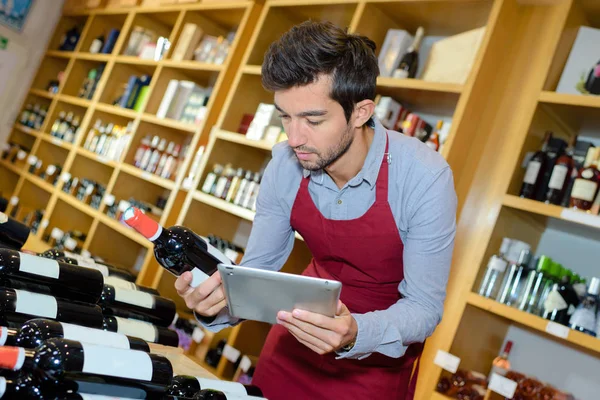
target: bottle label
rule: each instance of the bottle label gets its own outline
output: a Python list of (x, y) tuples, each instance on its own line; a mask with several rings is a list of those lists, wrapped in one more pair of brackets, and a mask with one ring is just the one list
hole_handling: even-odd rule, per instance
[(201, 389), (202, 390), (206, 389), (210, 389), (220, 391), (227, 393), (227, 399), (229, 399), (229, 394), (247, 395), (247, 392), (243, 384), (236, 382), (223, 381), (214, 379), (209, 379), (200, 377), (196, 377)]
[(116, 288), (121, 288), (131, 290), (137, 290), (137, 288), (135, 284), (126, 280), (115, 277), (108, 276), (104, 278), (104, 283), (108, 285), (110, 285)]
[(85, 373), (139, 380), (146, 381), (152, 381), (153, 367), (152, 361), (147, 353), (140, 351), (112, 348), (81, 342), (84, 356), (82, 372)]
[(529, 184), (533, 185), (536, 183), (539, 172), (541, 168), (541, 163), (538, 161), (530, 161), (527, 167), (527, 168), (523, 182)]
[(562, 190), (563, 186), (568, 173), (568, 168), (563, 165), (556, 165), (553, 169), (549, 183), (549, 189)]
[(442, 350), (438, 350), (434, 359), (434, 363), (442, 368), (447, 371), (454, 373), (457, 371), (460, 364), (461, 359), (458, 357)]
[(115, 287), (115, 300), (118, 302), (134, 305), (145, 308), (150, 309), (154, 309), (155, 303), (155, 299), (151, 294), (143, 292), (133, 290), (129, 290), (118, 287)]
[(105, 279), (109, 276), (109, 272), (108, 267), (102, 264), (90, 263), (90, 259), (85, 259), (85, 261), (81, 260), (77, 260), (78, 263), (80, 267), (91, 269), (94, 269), (98, 271), (102, 274)]
[(13, 289), (16, 294), (16, 298), (15, 311), (18, 313), (26, 314), (56, 319), (58, 308), (56, 299), (52, 296), (29, 292), (23, 290)]
[(60, 270), (59, 264), (54, 260), (39, 257), (24, 253), (19, 252), (20, 260), (19, 271), (40, 276), (43, 276), (59, 280)]
[(141, 321), (137, 321), (119, 317), (114, 317), (117, 322), (117, 332), (125, 335), (142, 339), (148, 342), (155, 343), (158, 338), (158, 334), (156, 328), (150, 323), (145, 322)]
[(223, 353), (222, 354), (225, 358), (233, 363), (237, 362), (237, 361), (241, 355), (241, 351), (228, 344), (226, 344), (223, 349)]
[(2, 346), (0, 349), (0, 368), (8, 370), (20, 370), (24, 363), (25, 359), (25, 349), (20, 347)]
[(8, 337), (8, 327), (0, 326), (0, 346), (4, 346)]
[(488, 386), (489, 390), (493, 391), (508, 399), (512, 399), (514, 395), (517, 388), (517, 382), (508, 379), (496, 373), (492, 373), (491, 376), (490, 382)]
[(3, 224), (9, 221), (9, 219), (7, 215), (2, 212), (0, 212), (0, 224)]
[(198, 286), (209, 278), (209, 276), (198, 268), (194, 268), (191, 270), (192, 276), (192, 281), (190, 284), (191, 287), (194, 288)]
[(242, 358), (242, 359), (239, 366), (241, 370), (246, 374), (252, 365), (252, 362), (248, 356), (244, 355)]
[(85, 342), (87, 343), (125, 349), (130, 349), (129, 339), (125, 335), (113, 332), (104, 331), (99, 329), (94, 329), (66, 323), (61, 323), (63, 330), (63, 337), (66, 339)]
[(575, 180), (572, 190), (571, 195), (572, 198), (588, 201), (593, 201), (596, 193), (597, 187), (597, 183), (589, 180), (579, 178)]
[(556, 291), (551, 291), (548, 295), (544, 303), (544, 307), (546, 311), (550, 311), (555, 310), (559, 311), (568, 308), (568, 305), (562, 296)]

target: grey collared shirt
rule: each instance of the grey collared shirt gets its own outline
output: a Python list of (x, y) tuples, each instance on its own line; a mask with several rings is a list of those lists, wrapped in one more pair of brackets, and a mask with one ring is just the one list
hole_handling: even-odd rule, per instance
[[(455, 192), (452, 172), (443, 157), (416, 139), (388, 130), (390, 152), (388, 200), (404, 246), (404, 279), (397, 287), (403, 298), (387, 309), (363, 314), (353, 314), (358, 326), (358, 334), (354, 348), (348, 352), (340, 353), (339, 358), (364, 358), (376, 351), (394, 358), (401, 357), (411, 343), (420, 343), (430, 336), (441, 319), (454, 243), (457, 199)], [(375, 121), (375, 133), (363, 167), (343, 188), (339, 189), (329, 175), (322, 170), (310, 172), (301, 167), (286, 141), (273, 147), (272, 158), (264, 173), (257, 202), (257, 211), (242, 265), (251, 267), (280, 270), (288, 258), (294, 245), (294, 232), (290, 224), (291, 210), (303, 176), (310, 176), (309, 192), (315, 204), (325, 218), (337, 220), (355, 219), (364, 214), (375, 201), (375, 184), (385, 150), (386, 130), (379, 121)], [(219, 330), (235, 322), (224, 309), (211, 324), (204, 324), (209, 330)]]

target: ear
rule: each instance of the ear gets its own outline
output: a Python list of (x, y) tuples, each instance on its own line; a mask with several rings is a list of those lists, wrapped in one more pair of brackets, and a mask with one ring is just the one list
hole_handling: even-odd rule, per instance
[(360, 128), (371, 118), (374, 113), (375, 108), (375, 104), (372, 100), (363, 100), (359, 102), (355, 105), (354, 116), (354, 128)]

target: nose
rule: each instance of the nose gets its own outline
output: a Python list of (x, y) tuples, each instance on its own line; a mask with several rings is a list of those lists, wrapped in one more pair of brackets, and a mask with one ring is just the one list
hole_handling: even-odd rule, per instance
[(288, 143), (290, 147), (295, 148), (306, 144), (306, 136), (303, 134), (299, 123), (292, 121), (285, 127), (285, 131), (287, 135), (288, 139)]

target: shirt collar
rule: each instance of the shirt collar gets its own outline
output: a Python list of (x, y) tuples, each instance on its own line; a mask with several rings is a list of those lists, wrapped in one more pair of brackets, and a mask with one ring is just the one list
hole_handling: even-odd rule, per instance
[[(365, 160), (363, 167), (356, 176), (349, 181), (347, 185), (354, 186), (358, 186), (364, 179), (372, 188), (375, 185), (385, 151), (386, 139), (386, 129), (374, 115), (373, 117), (375, 126), (374, 129), (374, 137)], [(312, 181), (318, 184), (323, 184), (325, 172), (322, 169), (314, 171), (303, 169), (303, 175), (305, 178), (310, 176)]]

